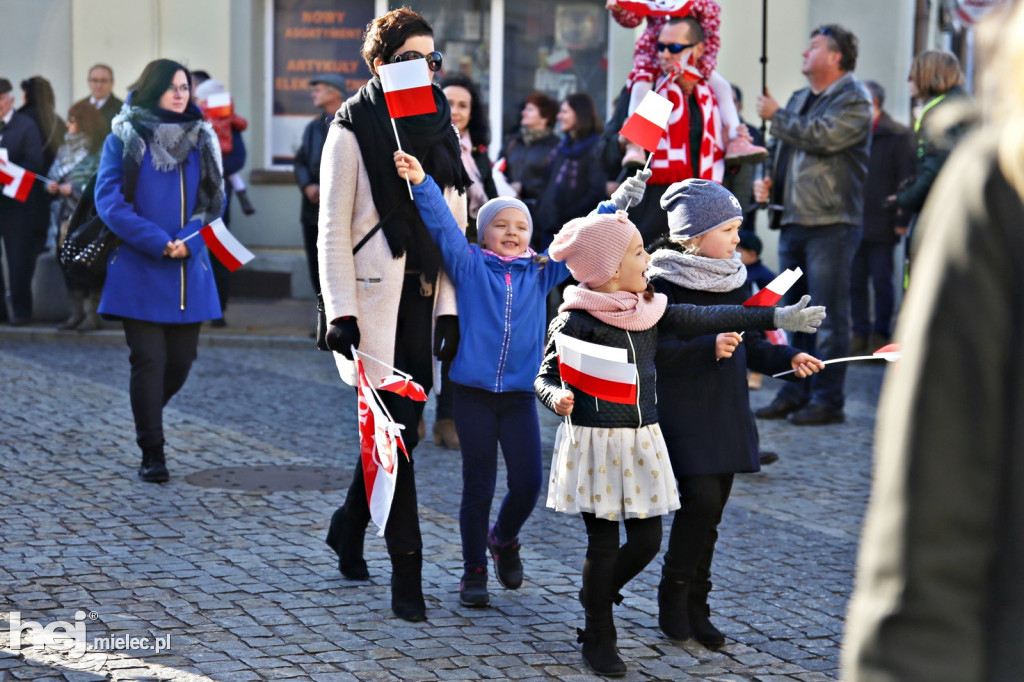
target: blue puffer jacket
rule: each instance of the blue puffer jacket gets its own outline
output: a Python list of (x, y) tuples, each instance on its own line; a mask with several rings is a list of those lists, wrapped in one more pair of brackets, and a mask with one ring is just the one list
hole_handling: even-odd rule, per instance
[(519, 259), (506, 263), (497, 258), (483, 254), (479, 245), (469, 244), (450, 212), (435, 182), (428, 175), (423, 182), (412, 187), (416, 205), (432, 237), (442, 252), (445, 269), (456, 288), (460, 336), (459, 348), (450, 370), (450, 379), (460, 384), (495, 392), (525, 391), (533, 392), (534, 380), (541, 362), (545, 334), (546, 298), (549, 290), (569, 277), (569, 272), (564, 263), (552, 261), (542, 264), (530, 259)]
[[(184, 224), (182, 217), (193, 215), (199, 179), (200, 159), (199, 150), (193, 150), (180, 170), (165, 172), (154, 169), (149, 149), (144, 152), (133, 203), (129, 204), (122, 193), (123, 175), (123, 144), (114, 133), (105, 140), (95, 188), (95, 201), (98, 214), (122, 241), (109, 258), (99, 314), (163, 323), (192, 323), (218, 318), (222, 315), (208, 255), (200, 236), (188, 241), (192, 255), (184, 259), (172, 259), (162, 254), (168, 241), (189, 236), (202, 227), (198, 220)], [(182, 194), (184, 185), (184, 209)]]

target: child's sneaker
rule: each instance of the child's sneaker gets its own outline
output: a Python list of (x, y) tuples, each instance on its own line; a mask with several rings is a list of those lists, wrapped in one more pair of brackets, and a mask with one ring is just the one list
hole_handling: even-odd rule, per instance
[(520, 546), (517, 538), (500, 545), (494, 535), (492, 526), (488, 534), (487, 545), (492, 555), (498, 580), (507, 589), (517, 589), (521, 587), (523, 580), (523, 568), (519, 554)]
[(460, 603), (465, 606), (472, 607), (484, 607), (489, 605), (489, 595), (487, 589), (487, 576), (486, 569), (479, 567), (475, 567), (466, 570), (460, 583)]

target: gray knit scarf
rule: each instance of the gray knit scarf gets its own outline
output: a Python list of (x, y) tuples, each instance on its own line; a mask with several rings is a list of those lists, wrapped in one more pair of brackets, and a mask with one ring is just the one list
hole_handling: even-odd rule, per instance
[(221, 154), (219, 144), (210, 124), (202, 119), (201, 111), (196, 117), (189, 109), (183, 115), (133, 106), (126, 103), (119, 114), (113, 119), (112, 129), (122, 142), (124, 151), (125, 196), (132, 196), (145, 151), (150, 150), (153, 167), (158, 171), (165, 172), (173, 171), (188, 158), (191, 151), (198, 148), (200, 161), (200, 177), (193, 214), (188, 221), (199, 220), (202, 226), (222, 217), (225, 197), (223, 185)]
[(647, 272), (648, 278), (660, 278), (684, 288), (696, 291), (725, 292), (732, 291), (745, 284), (747, 273), (737, 250), (730, 259), (709, 258), (692, 254), (687, 254), (662, 247), (653, 253)]

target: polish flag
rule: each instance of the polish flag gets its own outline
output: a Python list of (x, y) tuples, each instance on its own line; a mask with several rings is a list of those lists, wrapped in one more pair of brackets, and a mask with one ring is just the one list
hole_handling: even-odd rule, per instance
[(579, 340), (560, 333), (556, 338), (556, 345), (560, 375), (564, 382), (600, 399), (616, 403), (635, 404), (637, 400), (637, 379), (636, 364), (628, 362), (627, 349), (610, 347)]
[(775, 306), (792, 286), (802, 275), (802, 271), (799, 267), (795, 269), (788, 269), (779, 275), (751, 297), (745, 301), (743, 305), (748, 306)]
[(26, 202), (37, 175), (9, 161), (5, 161), (0, 164), (0, 182), (3, 186), (2, 194), (21, 202)]
[(378, 71), (390, 116), (396, 118), (437, 112), (429, 70), (426, 59), (414, 59), (397, 63), (378, 66)]
[(208, 118), (224, 118), (232, 115), (232, 99), (230, 93), (224, 92), (210, 95), (206, 100), (205, 110), (207, 114)]
[(399, 451), (407, 454), (400, 435), (401, 426), (390, 420), (369, 383), (360, 358), (355, 354), (358, 383), (358, 408), (360, 455), (364, 478), (365, 490), (372, 521), (378, 526), (378, 536), (383, 536), (388, 519), (396, 485), (398, 463), (397, 458)]
[(653, 153), (657, 148), (661, 139), (667, 128), (672, 110), (672, 103), (666, 98), (652, 90), (647, 92), (634, 112), (625, 123), (620, 131), (620, 135), (648, 151)]
[(671, 16), (684, 17), (690, 15), (695, 0), (619, 0), (618, 5), (624, 10), (643, 16)]
[(403, 397), (407, 397), (415, 401), (425, 402), (427, 398), (426, 392), (421, 385), (404, 376), (396, 375), (391, 375), (382, 379), (378, 386), (378, 390), (385, 390), (396, 394)]
[(254, 255), (241, 244), (231, 233), (220, 218), (201, 228), (200, 233), (202, 238), (210, 250), (230, 272), (234, 272), (253, 259)]

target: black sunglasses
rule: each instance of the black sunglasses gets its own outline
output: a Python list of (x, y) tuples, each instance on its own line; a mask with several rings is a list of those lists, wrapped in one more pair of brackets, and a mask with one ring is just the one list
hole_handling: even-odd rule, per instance
[(442, 63), (443, 57), (441, 52), (437, 51), (432, 52), (425, 55), (416, 51), (408, 51), (403, 53), (394, 55), (391, 61), (394, 63), (418, 59), (426, 59), (428, 67), (431, 71), (438, 72), (442, 67)]
[(667, 50), (672, 54), (678, 54), (685, 50), (695, 46), (699, 43), (684, 44), (678, 43), (667, 43), (656, 42), (657, 53)]

